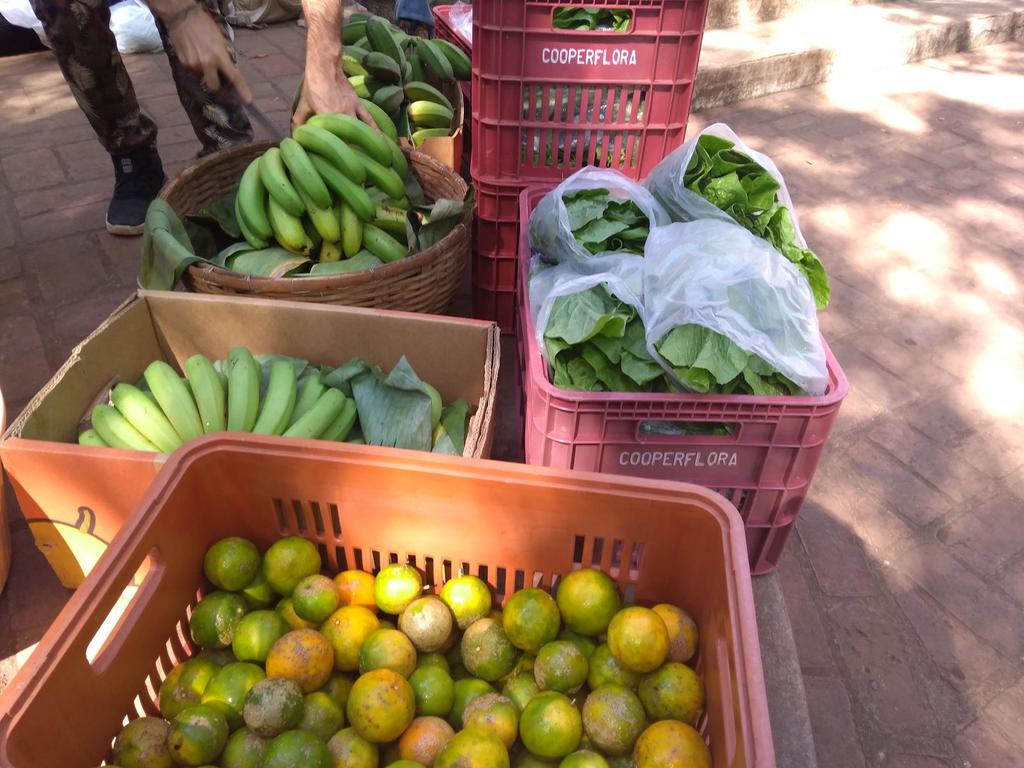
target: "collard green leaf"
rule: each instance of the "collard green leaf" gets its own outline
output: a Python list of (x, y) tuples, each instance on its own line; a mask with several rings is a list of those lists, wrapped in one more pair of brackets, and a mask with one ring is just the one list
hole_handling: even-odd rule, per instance
[(720, 383), (727, 383), (737, 376), (746, 366), (749, 355), (724, 335), (712, 332), (707, 338), (693, 366), (707, 370), (713, 379)]
[(546, 337), (560, 339), (570, 345), (579, 344), (598, 334), (603, 334), (611, 337), (622, 336), (630, 316), (621, 310), (604, 289), (591, 289), (559, 298), (555, 300), (545, 333)]
[(731, 172), (726, 175), (712, 179), (703, 188), (703, 196), (708, 200), (720, 208), (725, 209), (735, 204), (745, 204), (747, 200), (746, 193), (736, 173)]
[(580, 356), (569, 361), (568, 366), (568, 373), (574, 389), (582, 391), (603, 391), (604, 389), (592, 367)]
[(585, 244), (596, 244), (603, 245), (607, 240), (630, 227), (626, 222), (598, 218), (592, 221), (574, 232), (576, 239)]
[(611, 251), (624, 251), (642, 254), (649, 230), (649, 222), (646, 216), (633, 200), (614, 199), (605, 188), (579, 190), (562, 198), (568, 214), (569, 227), (577, 241), (591, 253), (596, 254)]
[(613, 364), (619, 364), (621, 360), (623, 341), (622, 337), (612, 337), (601, 334), (597, 334), (590, 339), (586, 344), (592, 344), (597, 347), (608, 361)]
[(620, 368), (609, 360), (597, 346), (592, 341), (585, 344), (581, 347), (582, 358), (591, 366), (595, 376), (604, 386), (608, 391), (617, 392), (625, 392), (640, 391), (640, 386), (630, 378), (624, 375)]
[(742, 226), (768, 241), (789, 260), (798, 266), (807, 278), (819, 310), (827, 306), (830, 298), (829, 282), (823, 266), (818, 258), (810, 250), (800, 247), (796, 240), (796, 231), (790, 211), (779, 203), (780, 184), (767, 170), (738, 150), (728, 140), (705, 133), (699, 139), (684, 176), (684, 185), (727, 213)]
[(644, 358), (637, 357), (628, 350), (623, 350), (620, 363), (623, 374), (640, 386), (647, 386), (663, 376), (664, 372), (660, 365), (648, 357)]
[(658, 352), (675, 368), (684, 368), (692, 366), (697, 359), (710, 331), (693, 323), (677, 327), (668, 333), (657, 346)]
[(810, 253), (800, 264), (800, 268), (808, 278), (818, 309), (826, 307), (830, 301), (830, 284), (823, 265), (814, 253)]
[(607, 190), (598, 189), (594, 190), (582, 190), (571, 195), (564, 196), (563, 200), (568, 216), (570, 230), (574, 232), (591, 222), (602, 218), (611, 200)]

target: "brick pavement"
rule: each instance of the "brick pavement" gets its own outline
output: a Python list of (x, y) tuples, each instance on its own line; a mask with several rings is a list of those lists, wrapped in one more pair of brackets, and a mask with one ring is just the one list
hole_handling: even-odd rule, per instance
[[(820, 765), (829, 768), (956, 768), (1024, 765), (1024, 528), (1018, 523), (1024, 500), (1024, 317), (1020, 309), (1024, 283), (1024, 150), (1024, 46), (1017, 42), (696, 114), (695, 125), (725, 120), (750, 143), (772, 155), (790, 182), (805, 234), (833, 277), (834, 302), (822, 316), (822, 327), (851, 381), (851, 392), (780, 570), (808, 695)], [(101, 231), (110, 164), (71, 100), (48, 54), (0, 60), (0, 278), (0, 385), (15, 414), (81, 338), (132, 290), (138, 241), (113, 239)], [(14, 520), (15, 567), (0, 606), (0, 683), (67, 599), (32, 546), (24, 524)], [(303, 36), (287, 26), (238, 34), (243, 66), (262, 108), (283, 124), (297, 83)], [(175, 99), (163, 56), (133, 57), (128, 64), (143, 102), (161, 124), (160, 147), (170, 172), (180, 169), (199, 148)]]

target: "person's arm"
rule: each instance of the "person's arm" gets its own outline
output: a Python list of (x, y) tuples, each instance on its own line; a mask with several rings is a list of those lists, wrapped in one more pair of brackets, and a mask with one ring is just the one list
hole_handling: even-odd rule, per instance
[(184, 67), (202, 73), (205, 86), (212, 91), (220, 90), (222, 76), (232, 85), (246, 104), (252, 101), (252, 94), (243, 76), (236, 66), (229, 52), (227, 43), (217, 24), (195, 0), (147, 0), (150, 10), (163, 22), (175, 54)]
[(294, 126), (302, 125), (312, 114), (343, 113), (353, 115), (374, 126), (373, 120), (340, 68), (342, 52), (341, 34), (343, 25), (343, 0), (301, 0), (307, 26), (306, 66), (300, 94), (292, 120)]

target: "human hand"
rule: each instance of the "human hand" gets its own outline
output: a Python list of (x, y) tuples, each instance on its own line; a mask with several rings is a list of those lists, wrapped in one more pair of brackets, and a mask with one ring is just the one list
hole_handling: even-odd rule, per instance
[(316, 114), (350, 114), (375, 127), (373, 119), (354, 90), (351, 84), (339, 69), (333, 69), (334, 75), (321, 84), (308, 70), (302, 82), (299, 95), (292, 118), (292, 127), (299, 127), (310, 117)]
[(175, 54), (183, 66), (202, 74), (204, 84), (209, 91), (218, 91), (222, 86), (222, 76), (232, 85), (244, 103), (252, 102), (252, 93), (245, 79), (233, 61), (226, 41), (217, 24), (199, 5), (191, 7), (176, 19), (167, 24), (168, 35)]

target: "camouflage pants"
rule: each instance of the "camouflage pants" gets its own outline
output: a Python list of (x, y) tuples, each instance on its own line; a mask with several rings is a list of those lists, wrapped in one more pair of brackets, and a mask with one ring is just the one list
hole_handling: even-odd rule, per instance
[[(70, 90), (108, 152), (115, 155), (156, 147), (157, 128), (153, 120), (141, 111), (133, 85), (116, 46), (115, 38), (109, 28), (110, 14), (106, 0), (32, 0), (34, 10), (43, 25)], [(202, 154), (252, 140), (253, 133), (241, 101), (230, 87), (211, 94), (202, 84), (201, 76), (181, 65), (171, 46), (164, 25), (158, 19), (157, 24), (181, 102), (203, 147)], [(232, 33), (219, 10), (216, 0), (201, 0), (230, 42)]]

